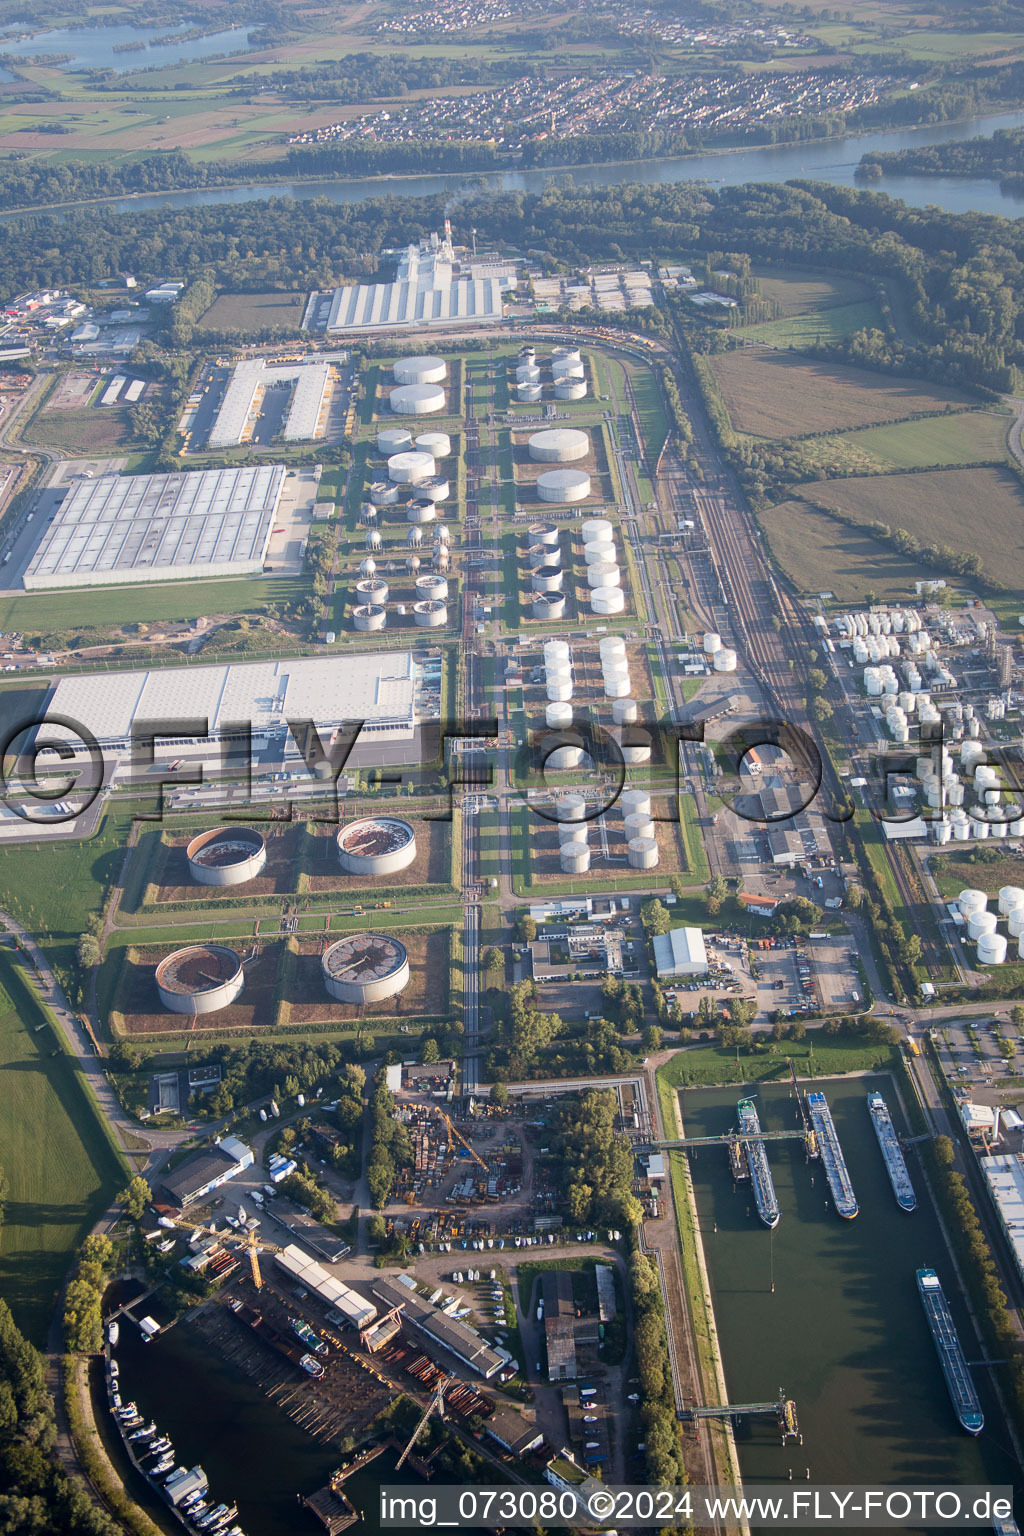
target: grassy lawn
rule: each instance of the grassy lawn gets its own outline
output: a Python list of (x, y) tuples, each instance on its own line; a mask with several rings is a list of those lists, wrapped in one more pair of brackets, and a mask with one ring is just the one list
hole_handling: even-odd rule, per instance
[(914, 580), (931, 578), (936, 573), (891, 549), (864, 531), (858, 530), (801, 501), (786, 501), (757, 515), (765, 534), (774, 560), (801, 592), (833, 591), (839, 603), (861, 603), (867, 591), (875, 591), (881, 601), (904, 599), (913, 593)]
[(1024, 589), (1024, 494), (1015, 475), (1006, 468), (957, 469), (952, 468), (908, 474), (863, 477), (816, 485), (805, 493), (808, 502), (836, 511), (862, 525), (875, 521), (906, 529), (924, 544), (933, 542), (979, 556), (983, 569), (1007, 588)]
[(273, 292), (245, 294), (221, 294), (196, 324), (199, 330), (224, 331), (239, 329), (261, 329), (268, 326), (278, 326), (297, 329), (301, 323), (308, 296), (304, 293), (290, 294)]
[(778, 303), (781, 319), (824, 311), (838, 307), (847, 307), (865, 300), (869, 297), (869, 290), (859, 279), (827, 273), (811, 274), (798, 269), (760, 268), (754, 267), (760, 297)]
[(884, 329), (884, 321), (878, 303), (873, 299), (847, 305), (841, 305), (743, 327), (742, 332), (744, 338), (778, 349), (790, 348), (800, 350), (841, 340), (855, 331), (863, 329)]
[(0, 1291), (11, 1306), (16, 1321), (36, 1345), (43, 1346), (59, 1287), (77, 1246), (125, 1178), (78, 1079), (74, 1061), (60, 1050), (29, 982), (10, 953), (0, 951), (0, 1159), (11, 1185), (4, 1226), (0, 1231)]
[(101, 626), (193, 620), (201, 616), (259, 612), (271, 603), (287, 603), (303, 599), (309, 587), (305, 577), (262, 578), (256, 577), (222, 581), (176, 582), (51, 593), (0, 595), (0, 631), (20, 630), (26, 633), (79, 626)]
[[(680, 1051), (658, 1070), (658, 1081), (673, 1090), (685, 1087), (708, 1087), (783, 1079), (789, 1075), (789, 1060), (793, 1061), (798, 1078), (818, 1078), (878, 1070), (891, 1064), (896, 1053), (894, 1047), (851, 1037), (825, 1037), (821, 1030), (811, 1030), (803, 1042), (786, 1040), (778, 1043), (771, 1052), (755, 1055), (741, 1046), (738, 1063), (736, 1050), (713, 1045), (688, 1047)], [(674, 1122), (669, 1117), (666, 1122), (666, 1134), (671, 1135)]]
[(622, 365), (629, 376), (640, 420), (647, 458), (653, 467), (668, 435), (669, 424), (659, 386), (651, 370), (642, 365), (626, 362)]
[(1011, 420), (1009, 416), (991, 411), (976, 411), (950, 416), (934, 417), (868, 429), (844, 435), (839, 442), (864, 453), (881, 468), (908, 469), (1003, 461), (1007, 456), (1007, 434)]
[(854, 428), (903, 419), (926, 412), (973, 405), (974, 401), (961, 391), (914, 381), (890, 378), (858, 368), (809, 359), (754, 346), (724, 353), (709, 360), (735, 430), (769, 438), (798, 436)]

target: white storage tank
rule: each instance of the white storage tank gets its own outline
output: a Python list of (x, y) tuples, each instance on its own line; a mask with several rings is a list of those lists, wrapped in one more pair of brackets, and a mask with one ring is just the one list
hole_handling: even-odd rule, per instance
[(418, 600), (434, 600), (443, 599), (448, 596), (448, 581), (442, 576), (428, 573), (417, 577), (415, 584), (415, 595)]
[(637, 837), (646, 838), (655, 838), (655, 824), (650, 815), (640, 812), (634, 812), (624, 818), (624, 829), (627, 841)]
[(391, 456), (387, 462), (389, 479), (396, 484), (417, 484), (433, 476), (435, 471), (435, 461), (431, 454), (414, 450), (410, 450)]
[(573, 719), (573, 710), (571, 704), (556, 702), (547, 704), (545, 710), (545, 718), (547, 726), (552, 729), (563, 729), (571, 726)]
[(576, 745), (557, 745), (561, 738), (554, 738), (553, 744), (546, 746), (542, 745), (542, 753), (545, 769), (551, 771), (567, 771), (583, 766), (584, 754), (583, 749)]
[(566, 469), (544, 472), (538, 478), (536, 484), (538, 497), (542, 501), (550, 503), (575, 503), (586, 499), (591, 493), (591, 478), (585, 471)]
[(599, 643), (598, 650), (603, 662), (608, 659), (615, 658), (625, 658), (627, 653), (625, 643), (621, 636), (603, 636)]
[(588, 518), (583, 521), (580, 528), (580, 534), (584, 544), (593, 543), (606, 543), (614, 541), (615, 533), (615, 526), (610, 520), (603, 518)]
[(983, 911), (987, 908), (987, 897), (986, 893), (975, 888), (966, 888), (959, 893), (957, 900), (958, 909), (961, 915), (967, 918), (974, 912)]
[(445, 500), (450, 496), (450, 482), (444, 476), (431, 476), (417, 484), (417, 497), (428, 499), (436, 504)]
[(562, 796), (557, 800), (555, 808), (558, 820), (566, 822), (580, 822), (586, 820), (586, 798), (579, 794), (568, 794)]
[(714, 655), (713, 664), (715, 672), (730, 673), (737, 671), (737, 654), (735, 650), (730, 648), (723, 648)]
[(552, 348), (551, 361), (553, 369), (556, 365), (573, 366), (582, 364), (582, 356), (579, 348), (565, 345)]
[(971, 913), (967, 920), (967, 929), (969, 937), (973, 940), (979, 939), (983, 934), (994, 933), (997, 927), (997, 918), (995, 914), (986, 910), (979, 910)]
[(551, 664), (570, 661), (570, 648), (568, 643), (562, 640), (549, 640), (544, 644), (543, 653), (545, 664)]
[(1008, 931), (1011, 937), (1016, 938), (1020, 938), (1024, 933), (1024, 908), (1015, 908), (1008, 914), (1007, 925)]
[(399, 817), (375, 816), (351, 821), (342, 827), (336, 835), (336, 846), (339, 865), (345, 873), (364, 878), (379, 878), (402, 871), (415, 861), (417, 854), (415, 831), (411, 823)]
[(442, 412), (446, 405), (446, 397), (444, 389), (435, 384), (414, 384), (396, 387), (390, 391), (389, 402), (391, 410), (398, 414), (409, 415), (432, 414)]
[(650, 794), (646, 791), (633, 788), (625, 788), (620, 795), (618, 803), (624, 817), (634, 814), (650, 814), (652, 802)]
[(440, 627), (448, 623), (448, 612), (446, 603), (442, 600), (433, 599), (416, 601), (413, 605), (413, 615), (415, 624), (421, 627)]
[(199, 833), (188, 843), (185, 851), (191, 877), (196, 882), (203, 885), (223, 887), (243, 884), (259, 875), (265, 867), (267, 854), (265, 838), (257, 830), (248, 828), (229, 828), (221, 827)]
[(706, 655), (712, 656), (718, 653), (722, 648), (722, 642), (721, 635), (716, 632), (706, 632), (703, 641), (703, 650)]
[(591, 449), (590, 438), (586, 432), (567, 428), (555, 428), (533, 433), (528, 440), (528, 449), (530, 457), (534, 462), (568, 464), (587, 457)]
[(411, 979), (406, 947), (394, 937), (373, 933), (353, 933), (331, 945), (321, 957), (322, 976), (327, 993), (338, 1002), (361, 1005), (389, 998), (402, 990)]
[(615, 702), (626, 699), (630, 694), (631, 684), (629, 678), (617, 678), (609, 676), (604, 678), (604, 689), (606, 698)]
[(417, 436), (414, 442), (417, 450), (431, 454), (435, 461), (449, 456), (451, 452), (451, 441), (448, 434), (437, 431), (430, 431)]
[(563, 847), (569, 844), (586, 845), (588, 841), (589, 824), (578, 822), (558, 822), (557, 827), (559, 846)]
[(602, 586), (619, 586), (621, 582), (620, 568), (616, 563), (604, 561), (588, 566), (586, 579), (589, 587), (594, 588)]
[(585, 370), (582, 362), (575, 363), (567, 362), (558, 362), (552, 364), (552, 375), (556, 384), (565, 381), (582, 381), (585, 376)]
[(155, 968), (155, 980), (160, 999), (164, 1006), (174, 1013), (192, 1015), (211, 1013), (231, 1005), (242, 992), (244, 985), (244, 971), (241, 956), (233, 949), (217, 943), (202, 943), (177, 950), (161, 959)]
[(564, 594), (558, 593), (534, 593), (531, 598), (531, 613), (533, 618), (539, 620), (556, 620), (564, 617), (566, 600)]
[(440, 383), (446, 379), (448, 371), (446, 362), (442, 357), (425, 355), (418, 357), (402, 357), (393, 364), (393, 374), (397, 383), (403, 385), (432, 384)]
[(557, 379), (554, 386), (554, 395), (557, 400), (578, 400), (586, 397), (587, 387), (584, 379), (567, 377), (563, 379)]
[(559, 565), (549, 562), (532, 570), (530, 574), (532, 590), (538, 592), (555, 592), (562, 590), (563, 580), (563, 573)]
[(620, 587), (602, 586), (591, 591), (591, 609), (595, 614), (606, 615), (611, 615), (623, 612), (625, 607), (625, 600), (624, 595)]
[(381, 535), (378, 529), (371, 527), (366, 534), (364, 542), (367, 549), (373, 551), (377, 551), (381, 549), (382, 545), (382, 540)]
[(387, 457), (412, 448), (412, 435), (407, 429), (391, 428), (384, 428), (378, 432), (376, 442), (378, 451)]
[(595, 540), (586, 542), (583, 549), (584, 559), (586, 566), (596, 564), (605, 563), (616, 558), (616, 546), (613, 540), (604, 541)]
[(952, 837), (952, 826), (949, 818), (943, 817), (942, 819), (935, 821), (932, 825), (933, 834), (936, 842), (941, 845), (949, 843)]
[(416, 526), (426, 525), (435, 520), (437, 515), (436, 505), (428, 498), (418, 498), (410, 502), (406, 510), (406, 517), (408, 522)]
[(954, 840), (961, 841), (967, 841), (970, 835), (970, 824), (966, 811), (958, 808), (950, 817)]
[(533, 362), (524, 362), (516, 367), (516, 379), (518, 384), (524, 384), (539, 385), (541, 378), (540, 369)]
[(659, 861), (659, 853), (657, 841), (652, 837), (638, 837), (629, 841), (627, 845), (627, 858), (629, 867), (636, 869), (650, 869), (656, 867)]
[(551, 702), (567, 702), (572, 698), (573, 690), (571, 681), (549, 680), (546, 683), (546, 699)]
[(376, 561), (369, 555), (360, 562), (359, 570), (362, 576), (367, 577), (375, 575), (377, 568)]
[(529, 526), (528, 535), (531, 545), (541, 545), (551, 548), (559, 546), (559, 527), (553, 523), (538, 522)]
[(399, 488), (397, 484), (382, 481), (371, 484), (369, 494), (371, 506), (378, 507), (398, 504), (400, 493)]
[(359, 580), (355, 585), (354, 592), (357, 603), (383, 604), (387, 602), (389, 592), (388, 583), (383, 578), (372, 577)]
[(978, 963), (984, 965), (997, 965), (1005, 962), (1008, 948), (1007, 940), (1003, 935), (996, 933), (985, 934), (979, 939), (977, 953)]
[(542, 399), (542, 385), (538, 382), (524, 382), (517, 383), (517, 398), (524, 403), (539, 403)]
[(573, 842), (563, 845), (560, 849), (560, 865), (562, 872), (573, 875), (578, 875), (586, 872), (590, 869), (591, 855), (589, 845)]
[(526, 549), (525, 558), (528, 569), (547, 563), (559, 566), (562, 562), (561, 550), (557, 545), (553, 547), (539, 544), (532, 544)]
[(379, 605), (368, 604), (355, 607), (352, 613), (353, 625), (356, 630), (362, 632), (370, 632), (384, 630), (386, 623), (386, 609)]
[(638, 707), (636, 699), (626, 696), (620, 696), (613, 699), (612, 704), (612, 719), (615, 724), (628, 724), (635, 723), (638, 717)]
[(423, 544), (424, 537), (422, 529), (419, 525), (413, 525), (408, 530), (406, 537), (406, 546), (412, 548), (417, 548)]
[(636, 727), (622, 727), (615, 729), (613, 733), (619, 744), (619, 749), (626, 765), (635, 765), (650, 762), (652, 750), (650, 733)]
[(990, 824), (982, 811), (969, 813), (969, 819), (971, 836), (977, 839), (986, 839), (990, 834)]
[(435, 531), (435, 541), (439, 544), (447, 546), (451, 544), (451, 537), (450, 530), (447, 525), (442, 523), (438, 525)]

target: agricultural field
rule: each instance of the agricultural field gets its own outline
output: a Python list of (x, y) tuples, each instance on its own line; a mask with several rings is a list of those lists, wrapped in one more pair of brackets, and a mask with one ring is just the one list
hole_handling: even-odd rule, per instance
[(857, 278), (829, 274), (811, 275), (794, 269), (760, 268), (755, 265), (753, 271), (757, 280), (760, 297), (779, 304), (780, 319), (819, 313), (838, 307), (848, 307), (866, 300), (871, 296), (867, 285)]
[(884, 329), (884, 320), (877, 302), (873, 299), (847, 305), (839, 305), (789, 317), (741, 327), (742, 339), (777, 349), (801, 350), (834, 343), (861, 329)]
[(942, 386), (892, 378), (844, 365), (806, 359), (759, 346), (720, 354), (710, 361), (732, 423), (737, 431), (767, 438), (785, 438), (856, 428), (974, 404), (964, 392)]
[(800, 452), (809, 464), (832, 470), (840, 466), (846, 473), (863, 474), (883, 472), (887, 470), (952, 466), (975, 463), (1001, 463), (1007, 459), (1007, 434), (1011, 418), (996, 411), (974, 411), (915, 420), (840, 434), (831, 434), (800, 442)]
[(915, 581), (934, 577), (934, 571), (886, 547), (865, 531), (856, 530), (801, 501), (787, 501), (760, 513), (758, 519), (776, 563), (802, 593), (833, 592), (840, 603), (862, 604), (868, 591), (876, 593), (879, 601), (887, 602), (907, 599)]
[(68, 454), (93, 458), (123, 453), (134, 444), (127, 408), (115, 405), (104, 407), (87, 407), (83, 409), (45, 409), (34, 416), (22, 429), (21, 440), (27, 445), (51, 447)]
[[(72, 629), (82, 626), (107, 628), (113, 623), (120, 626), (144, 623), (189, 622), (200, 617), (254, 613), (264, 610), (267, 605), (298, 602), (308, 594), (308, 582), (302, 577), (248, 577), (211, 581), (186, 581), (40, 593), (0, 593), (0, 630), (7, 632), (14, 630), (30, 634)], [(111, 619), (116, 604), (116, 620)]]
[(0, 953), (0, 1158), (11, 1187), (0, 1239), (0, 1290), (11, 1306), (16, 1322), (37, 1346), (44, 1346), (58, 1291), (76, 1248), (126, 1178), (102, 1130), (82, 1085), (74, 1061), (61, 1050), (26, 976), (6, 949)]
[(197, 329), (218, 332), (241, 330), (257, 331), (276, 326), (296, 331), (301, 325), (308, 296), (304, 293), (272, 293), (226, 294), (219, 295), (197, 323)]
[(924, 471), (913, 474), (875, 476), (816, 484), (804, 498), (864, 525), (876, 520), (906, 530), (923, 543), (937, 542), (979, 557), (984, 572), (1007, 588), (1024, 589), (1024, 491), (1010, 470), (983, 468)]

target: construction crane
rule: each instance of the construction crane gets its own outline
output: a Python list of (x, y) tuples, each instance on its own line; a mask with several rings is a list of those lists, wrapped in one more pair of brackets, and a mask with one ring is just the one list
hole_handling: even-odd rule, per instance
[[(170, 1224), (193, 1234), (203, 1233), (215, 1239), (223, 1245), (244, 1251), (248, 1262), (251, 1277), (254, 1288), (258, 1290), (262, 1289), (264, 1284), (259, 1262), (259, 1249), (262, 1241), (256, 1237), (256, 1230), (248, 1230), (243, 1234), (222, 1232), (213, 1226), (178, 1221)], [(278, 1246), (263, 1240), (261, 1245), (274, 1249)]]
[(445, 1391), (455, 1378), (449, 1375), (441, 1378), (434, 1388), (431, 1399), (416, 1426), (395, 1467), (396, 1471), (401, 1468), (432, 1414), (436, 1409), (439, 1416), (443, 1416), (444, 1406), (443, 1399)]
[(490, 1172), (486, 1163), (456, 1128), (448, 1115), (441, 1108), (436, 1108), (436, 1112), (447, 1128), (449, 1132), (468, 1152), (473, 1159), (486, 1174)]

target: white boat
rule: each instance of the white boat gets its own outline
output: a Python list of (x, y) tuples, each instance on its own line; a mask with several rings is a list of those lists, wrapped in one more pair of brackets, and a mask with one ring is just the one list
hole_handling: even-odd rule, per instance
[(117, 1347), (119, 1340), (119, 1326), (118, 1322), (115, 1318), (108, 1326), (107, 1335), (108, 1341), (111, 1347)]

